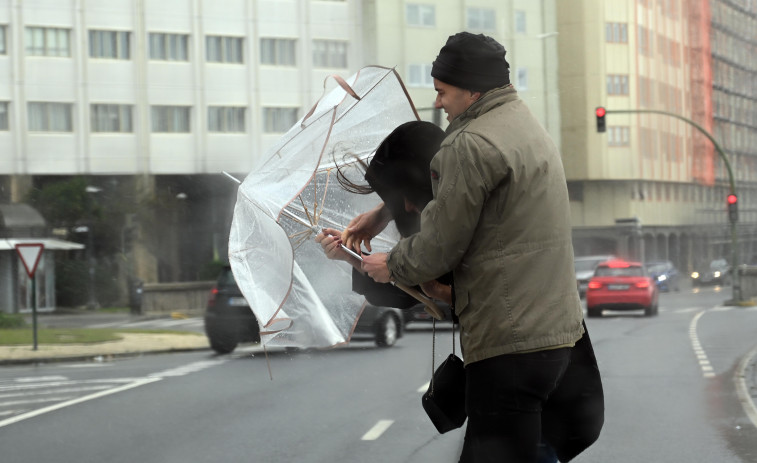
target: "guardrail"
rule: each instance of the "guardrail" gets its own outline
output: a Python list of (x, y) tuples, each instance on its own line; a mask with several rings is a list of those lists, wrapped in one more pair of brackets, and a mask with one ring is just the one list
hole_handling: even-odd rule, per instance
[(159, 283), (147, 283), (143, 285), (141, 312), (147, 314), (170, 314), (174, 312), (191, 315), (200, 315), (204, 313), (206, 306), (214, 281), (199, 281), (197, 282)]

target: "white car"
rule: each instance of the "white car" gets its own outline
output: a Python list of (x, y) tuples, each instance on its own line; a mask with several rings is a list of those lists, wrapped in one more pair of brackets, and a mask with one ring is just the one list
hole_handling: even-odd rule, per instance
[(613, 255), (591, 255), (589, 256), (583, 256), (575, 257), (574, 262), (574, 266), (579, 294), (581, 298), (585, 297), (586, 292), (589, 281), (594, 274), (596, 267), (601, 263), (610, 260), (618, 259)]

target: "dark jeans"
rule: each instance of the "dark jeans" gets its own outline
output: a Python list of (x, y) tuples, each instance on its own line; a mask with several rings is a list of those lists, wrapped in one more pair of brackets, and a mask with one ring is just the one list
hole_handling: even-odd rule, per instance
[[(588, 330), (584, 322), (584, 335), (570, 351), (570, 361), (557, 387), (550, 393), (546, 403), (541, 404), (541, 437), (538, 460), (511, 460), (522, 461), (554, 462), (556, 456), (562, 463), (570, 461), (586, 449), (597, 440), (604, 424), (605, 408), (602, 381)], [(499, 368), (519, 368), (504, 358), (500, 367), (500, 357), (495, 357), (492, 362), (475, 362), (466, 368), (466, 377), (470, 382), (469, 368), (481, 363), (475, 368), (476, 374), (480, 381), (488, 382), (502, 390), (504, 386), (498, 386), (493, 383), (502, 375), (510, 374)], [(471, 432), (470, 427), (466, 432), (466, 441), (460, 461), (466, 463), (483, 461), (500, 461), (496, 455), (487, 460), (485, 454), (478, 460), (478, 451), (474, 448), (479, 440), (485, 440), (474, 436), (468, 437)], [(486, 409), (487, 396), (469, 397), (465, 400), (478, 404), (481, 409)], [(527, 368), (539, 367), (537, 363), (532, 363)], [(523, 377), (528, 373), (520, 370), (519, 376)], [(531, 354), (513, 354), (505, 357)], [(492, 413), (498, 413), (492, 408)]]
[(561, 348), (522, 354), (506, 354), (470, 364), (466, 367), (466, 406), (468, 421), (460, 463), (506, 462), (511, 463), (536, 463), (542, 430), (542, 409), (549, 396), (558, 386), (570, 362), (572, 348)]

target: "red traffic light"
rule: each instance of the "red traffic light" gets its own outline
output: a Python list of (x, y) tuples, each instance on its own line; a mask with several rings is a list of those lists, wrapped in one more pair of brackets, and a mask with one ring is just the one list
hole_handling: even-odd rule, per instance
[(738, 200), (737, 195), (733, 194), (729, 194), (727, 197), (727, 202), (729, 205), (732, 204), (736, 204)]
[(604, 117), (606, 113), (606, 111), (604, 107), (597, 107), (595, 111), (596, 112), (596, 116), (602, 118), (600, 117)]

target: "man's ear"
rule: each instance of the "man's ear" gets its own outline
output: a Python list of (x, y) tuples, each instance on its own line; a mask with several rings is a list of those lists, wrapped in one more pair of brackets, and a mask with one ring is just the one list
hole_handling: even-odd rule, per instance
[(476, 101), (481, 97), (482, 93), (477, 91), (470, 91), (471, 97), (471, 102), (475, 102)]

